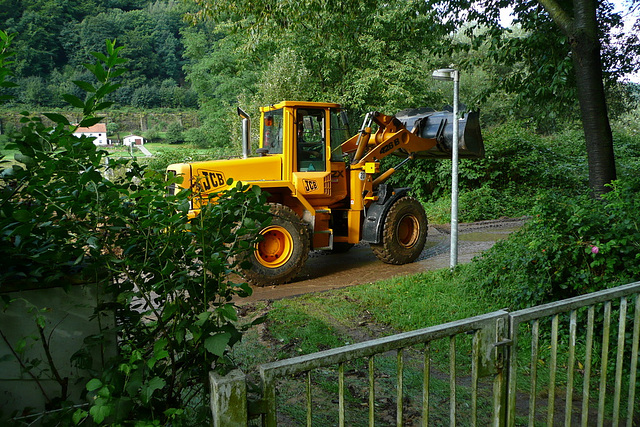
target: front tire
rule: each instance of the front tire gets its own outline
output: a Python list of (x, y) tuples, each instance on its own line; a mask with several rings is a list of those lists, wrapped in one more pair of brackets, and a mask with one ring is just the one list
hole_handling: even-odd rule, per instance
[(248, 282), (259, 286), (276, 285), (285, 283), (293, 279), (299, 272), (307, 260), (310, 248), (309, 230), (306, 224), (297, 216), (293, 210), (286, 206), (278, 204), (271, 204), (270, 210), (273, 217), (271, 224), (262, 229), (259, 233), (263, 238), (254, 246), (254, 251), (249, 254), (247, 259), (252, 267), (243, 270), (245, 278)]
[(424, 247), (426, 241), (428, 224), (426, 214), (421, 204), (414, 198), (406, 196), (397, 200), (391, 207), (384, 221), (381, 243), (370, 245), (377, 258), (385, 263), (399, 265), (413, 262), (418, 258)]

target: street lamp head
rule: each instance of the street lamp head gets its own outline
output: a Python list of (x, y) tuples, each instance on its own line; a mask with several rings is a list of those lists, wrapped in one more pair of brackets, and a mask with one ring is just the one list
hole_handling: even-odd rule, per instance
[(457, 74), (457, 70), (452, 68), (446, 68), (444, 69), (440, 69), (433, 71), (432, 75), (433, 79), (441, 81), (452, 81), (456, 80)]

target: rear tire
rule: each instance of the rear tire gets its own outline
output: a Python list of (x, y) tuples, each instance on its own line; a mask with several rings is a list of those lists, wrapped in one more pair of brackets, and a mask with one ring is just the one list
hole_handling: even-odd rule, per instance
[(258, 286), (276, 285), (285, 283), (293, 279), (299, 272), (307, 260), (310, 248), (309, 228), (293, 210), (286, 206), (278, 204), (271, 204), (270, 210), (273, 217), (271, 224), (262, 229), (259, 233), (262, 237), (261, 241), (256, 244), (253, 251), (248, 255), (247, 259), (251, 264), (251, 268), (243, 269), (244, 277), (248, 282)]
[(428, 224), (426, 215), (423, 207), (417, 200), (411, 197), (406, 196), (397, 200), (391, 207), (384, 221), (381, 243), (370, 245), (377, 258), (386, 263), (399, 265), (413, 262), (418, 258), (424, 247), (426, 241)]

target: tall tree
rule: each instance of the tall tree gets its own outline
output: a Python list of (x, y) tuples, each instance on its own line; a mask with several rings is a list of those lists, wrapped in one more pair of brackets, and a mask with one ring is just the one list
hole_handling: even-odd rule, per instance
[(557, 0), (538, 0), (552, 19), (569, 40), (575, 73), (577, 93), (579, 102), (589, 164), (589, 183), (592, 190), (595, 195), (603, 194), (606, 190), (606, 185), (616, 179), (616, 171), (612, 137), (603, 82), (603, 67), (599, 29), (597, 17), (597, 0), (574, 0), (573, 5), (563, 5)]
[[(612, 136), (605, 93), (605, 83), (617, 77), (616, 72), (627, 71), (632, 61), (628, 56), (630, 46), (638, 46), (638, 38), (631, 34), (624, 43), (612, 43), (615, 28), (620, 26), (621, 20), (619, 15), (613, 12), (610, 2), (595, 0), (527, 0), (523, 1), (503, 0), (474, 1), (458, 0), (432, 0), (434, 5), (456, 17), (451, 21), (459, 26), (465, 21), (473, 21), (490, 28), (478, 37), (491, 42), (495, 57), (511, 60), (524, 52), (506, 49), (507, 54), (502, 52), (505, 47), (524, 46), (522, 40), (509, 40), (504, 37), (505, 30), (500, 26), (499, 13), (501, 8), (512, 7), (516, 22), (527, 29), (526, 41), (530, 43), (528, 53), (536, 52), (530, 67), (526, 68), (526, 84), (530, 93), (552, 95), (547, 91), (564, 87), (564, 91), (575, 91), (579, 103), (589, 165), (589, 183), (593, 194), (597, 197), (608, 190), (607, 184), (616, 178), (616, 171)], [(566, 75), (567, 67), (573, 68), (572, 76)], [(515, 85), (512, 89), (521, 90), (524, 85)], [(624, 67), (618, 67), (621, 62), (626, 63)]]
[[(303, 2), (285, 2), (277, 0), (193, 0), (199, 7), (199, 12), (192, 16), (196, 19), (210, 18), (219, 23), (231, 23), (239, 33), (245, 34), (246, 48), (260, 47), (264, 52), (261, 67), (266, 73), (262, 80), (275, 73), (278, 68), (287, 74), (281, 79), (269, 81), (273, 85), (305, 76), (304, 88), (307, 100), (328, 99), (343, 104), (358, 112), (369, 109), (395, 110), (425, 104), (429, 95), (429, 76), (425, 74), (425, 57), (433, 57), (426, 52), (443, 34), (442, 27), (438, 25), (437, 12), (420, 0), (392, 0), (381, 3), (374, 0), (311, 0)], [(272, 87), (269, 93), (287, 93), (286, 87), (278, 88)], [(289, 60), (287, 64), (273, 62)]]

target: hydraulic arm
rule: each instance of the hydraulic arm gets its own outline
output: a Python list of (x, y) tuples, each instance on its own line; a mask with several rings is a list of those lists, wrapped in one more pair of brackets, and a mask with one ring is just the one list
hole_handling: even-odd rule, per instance
[[(383, 158), (391, 154), (407, 158), (394, 167), (385, 171), (373, 181), (374, 189), (389, 178), (396, 171), (410, 160), (421, 157), (432, 158), (446, 158), (451, 156), (453, 117), (452, 113), (444, 112), (438, 112), (428, 109), (405, 110), (395, 116), (390, 116), (375, 112), (368, 113), (359, 132), (351, 138), (342, 144), (342, 151), (353, 156), (351, 162), (351, 168), (366, 168), (367, 163), (378, 162)], [(484, 156), (484, 151), (477, 113), (469, 113), (458, 121), (460, 140), (458, 141), (461, 158), (478, 158)], [(373, 134), (371, 125), (376, 123), (378, 130)]]

